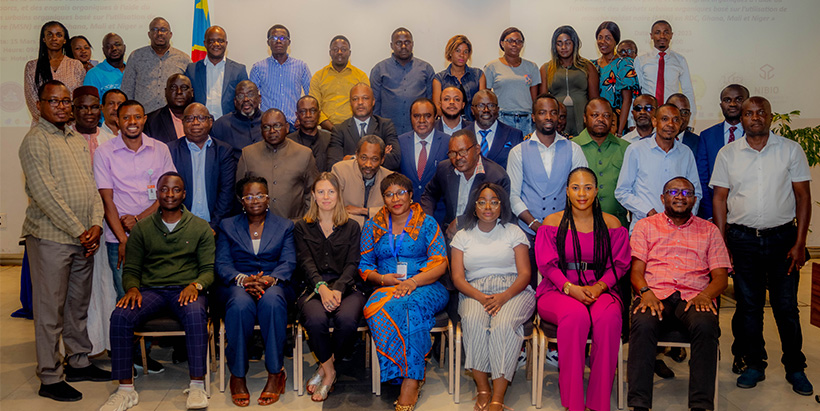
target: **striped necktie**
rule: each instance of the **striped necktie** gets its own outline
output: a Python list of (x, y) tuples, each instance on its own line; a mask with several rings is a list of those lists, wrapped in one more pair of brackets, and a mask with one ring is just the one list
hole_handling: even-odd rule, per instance
[(489, 130), (479, 130), (479, 134), (482, 136), (482, 140), (480, 146), (482, 156), (487, 156), (489, 149), (489, 145), (487, 139), (487, 137), (491, 130), (487, 129)]

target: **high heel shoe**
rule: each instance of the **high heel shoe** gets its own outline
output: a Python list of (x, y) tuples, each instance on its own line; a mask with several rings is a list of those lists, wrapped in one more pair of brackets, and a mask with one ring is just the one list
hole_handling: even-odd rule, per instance
[(277, 381), (274, 386), (273, 392), (269, 392), (263, 391), (258, 399), (258, 404), (262, 406), (266, 406), (277, 402), (282, 394), (284, 394), (287, 377), (286, 373), (284, 370), (278, 373), (272, 375)]
[(326, 400), (330, 392), (334, 391), (336, 381), (335, 377), (333, 381), (330, 385), (324, 385), (320, 383), (316, 389), (313, 394), (314, 395), (318, 394), (322, 398), (319, 400), (315, 400), (311, 395), (311, 400), (315, 402), (322, 402)]
[(426, 380), (419, 381), (417, 394), (415, 402), (413, 404), (405, 405), (399, 404), (397, 399), (394, 403), (394, 411), (414, 411), (416, 405), (420, 397), (421, 390)]
[(321, 383), (323, 377), (319, 374), (319, 370), (317, 369), (306, 383), (306, 391), (312, 395), (316, 389)]

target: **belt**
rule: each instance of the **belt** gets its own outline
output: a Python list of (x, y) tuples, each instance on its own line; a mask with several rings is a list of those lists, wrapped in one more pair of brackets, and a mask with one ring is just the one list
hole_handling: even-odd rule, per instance
[(531, 116), (531, 114), (529, 113), (521, 113), (505, 112), (501, 112), (500, 115), (517, 117), (518, 118)]
[(728, 224), (728, 228), (735, 230), (748, 234), (753, 234), (757, 237), (766, 237), (784, 232), (795, 227), (796, 225), (796, 220), (792, 220), (791, 222), (775, 227), (763, 229), (758, 229), (742, 225), (734, 224)]
[(569, 262), (567, 265), (567, 270), (585, 271), (590, 270), (595, 271), (599, 268), (604, 268), (599, 264), (584, 262), (577, 263), (573, 262)]

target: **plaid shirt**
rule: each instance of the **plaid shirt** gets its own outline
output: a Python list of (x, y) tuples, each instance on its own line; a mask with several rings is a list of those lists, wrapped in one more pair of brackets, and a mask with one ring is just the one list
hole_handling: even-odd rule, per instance
[(659, 299), (663, 300), (679, 290), (682, 299), (687, 301), (693, 298), (707, 287), (711, 280), (710, 271), (720, 268), (727, 268), (731, 266), (727, 249), (719, 231), (715, 225), (701, 218), (693, 216), (681, 226), (676, 226), (663, 212), (637, 221), (630, 242), (633, 257), (646, 262), (645, 277), (649, 287)]
[(88, 144), (81, 135), (69, 127), (62, 131), (42, 118), (25, 136), (19, 150), (19, 156), (25, 177), (25, 190), (30, 200), (23, 225), (22, 236), (30, 236), (63, 244), (81, 245), (78, 236), (94, 225), (102, 226), (103, 208), (101, 197), (98, 192), (92, 170)]

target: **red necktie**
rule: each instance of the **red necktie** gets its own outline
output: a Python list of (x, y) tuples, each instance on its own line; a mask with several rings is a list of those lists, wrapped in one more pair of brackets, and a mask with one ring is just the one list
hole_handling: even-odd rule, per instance
[(667, 54), (664, 52), (660, 52), (659, 54), (658, 71), (656, 85), (655, 97), (659, 106), (665, 103), (664, 96), (664, 92), (665, 84), (664, 79), (665, 67), (665, 63), (664, 56)]
[(427, 159), (427, 152), (426, 147), (427, 141), (422, 140), (420, 143), (422, 144), (422, 148), (419, 155), (418, 163), (417, 168), (417, 172), (419, 180), (421, 180), (426, 165)]
[(730, 133), (728, 141), (728, 143), (735, 141), (735, 135), (734, 133), (737, 128), (738, 127), (732, 126), (729, 129), (729, 133)]

